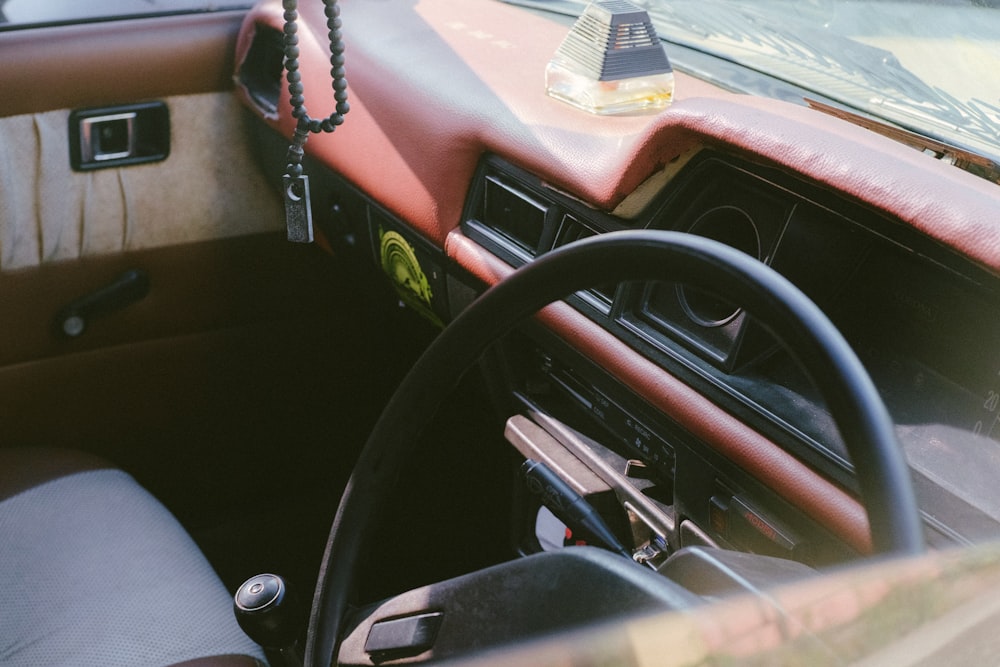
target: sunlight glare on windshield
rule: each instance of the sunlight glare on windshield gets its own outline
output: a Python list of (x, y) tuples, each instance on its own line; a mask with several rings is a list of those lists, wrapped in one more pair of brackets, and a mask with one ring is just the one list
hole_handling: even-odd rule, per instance
[(833, 0), (648, 0), (643, 3), (653, 17), (661, 37), (775, 77), (932, 138), (962, 146), (997, 160), (1000, 156), (1000, 10), (984, 0), (929, 0), (895, 1)]

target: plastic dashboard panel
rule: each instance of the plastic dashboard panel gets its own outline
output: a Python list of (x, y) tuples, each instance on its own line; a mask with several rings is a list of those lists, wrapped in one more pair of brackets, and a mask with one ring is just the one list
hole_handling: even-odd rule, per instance
[[(928, 520), (951, 539), (973, 539), (997, 533), (997, 498), (989, 481), (996, 473), (997, 442), (980, 436), (996, 425), (996, 406), (982, 404), (996, 394), (996, 363), (980, 343), (997, 338), (997, 323), (980, 315), (997, 308), (1000, 291), (995, 277), (932, 245), (911, 230), (775, 171), (707, 151), (692, 161), (649, 207), (650, 211), (631, 221), (595, 213), (556, 192), (545, 195), (543, 183), (495, 159), (485, 161), (479, 183), (505, 183), (495, 196), (514, 201), (529, 201), (546, 215), (534, 217), (538, 229), (512, 228), (505, 216), (519, 205), (487, 206), (491, 188), (475, 186), (462, 231), (471, 238), (514, 265), (527, 261), (521, 254), (537, 255), (563, 243), (561, 232), (568, 219), (594, 233), (628, 226), (715, 232), (717, 238), (737, 246), (742, 238), (753, 238), (760, 258), (793, 280), (827, 311), (866, 360), (897, 421), (900, 438), (910, 456)], [(688, 308), (680, 285), (622, 285), (611, 303), (592, 293), (579, 295), (571, 301), (602, 327), (754, 427), (848, 488), (854, 485), (844, 447), (809, 382), (763, 328), (739, 309), (699, 296), (733, 316), (708, 323)], [(614, 431), (618, 410), (607, 397), (609, 380), (590, 382), (575, 377), (572, 359), (567, 369), (548, 373), (556, 384), (577, 396), (577, 403)], [(650, 462), (664, 449), (644, 427), (617, 434), (623, 443), (634, 439), (633, 454)], [(953, 449), (974, 465), (949, 462), (945, 454)], [(724, 224), (713, 230), (703, 221), (720, 219)], [(720, 355), (719, 341), (728, 351)]]
[[(988, 277), (1000, 271), (1000, 228), (994, 223), (1000, 203), (997, 187), (874, 134), (800, 106), (731, 94), (678, 72), (676, 102), (667, 112), (653, 116), (593, 118), (548, 99), (527, 72), (540, 72), (565, 33), (565, 24), (490, 1), (393, 0), (377, 3), (344, 2), (352, 112), (335, 135), (313, 138), (306, 147), (314, 159), (376, 201), (380, 209), (447, 255), (460, 270), (490, 285), (509, 273), (512, 257), (499, 258), (459, 229), (469, 189), (483, 154), (497, 154), (551, 191), (578, 202), (600, 220), (628, 208), (647, 187), (671, 173), (697, 147), (707, 147), (807, 185), (809, 192), (827, 193), (887, 227), (874, 231), (878, 238), (897, 231), (914, 242), (903, 244), (903, 258), (913, 250), (934, 257), (933, 270)], [(585, 356), (692, 436), (861, 552), (869, 547), (864, 511), (840, 485), (835, 466), (824, 468), (825, 455), (805, 463), (782, 448), (783, 435), (747, 427), (747, 412), (731, 412), (685, 382), (684, 368), (664, 371), (653, 352), (652, 358), (620, 343), (617, 335), (564, 304), (555, 304), (539, 318)], [(326, 90), (325, 24), (318, 3), (301, 8), (309, 28), (301, 35), (306, 91)], [(259, 31), (281, 30), (281, 2), (259, 2), (245, 21), (237, 49), (237, 64), (243, 61)], [(264, 120), (288, 137), (293, 124), (283, 91), (278, 115)], [(247, 105), (263, 117), (267, 115), (244, 90)], [(722, 370), (735, 368), (723, 354)], [(601, 298), (587, 304), (601, 312)], [(711, 362), (699, 372), (713, 373)]]

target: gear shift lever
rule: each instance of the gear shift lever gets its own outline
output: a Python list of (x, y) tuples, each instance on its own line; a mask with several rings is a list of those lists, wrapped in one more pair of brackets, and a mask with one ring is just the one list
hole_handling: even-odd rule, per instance
[(302, 665), (295, 649), (295, 644), (299, 628), (295, 616), (296, 609), (294, 601), (288, 592), (284, 580), (279, 576), (272, 574), (261, 574), (250, 578), (241, 585), (234, 596), (234, 611), (238, 624), (251, 639), (266, 649), (279, 655), (278, 664)]

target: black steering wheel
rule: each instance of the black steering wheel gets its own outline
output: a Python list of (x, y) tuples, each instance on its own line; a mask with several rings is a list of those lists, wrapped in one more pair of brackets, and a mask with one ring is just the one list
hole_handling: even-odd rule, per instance
[(488, 346), (523, 320), (548, 304), (581, 290), (626, 281), (669, 281), (705, 288), (741, 305), (778, 338), (813, 379), (832, 414), (852, 459), (870, 524), (874, 551), (878, 554), (912, 555), (924, 551), (921, 521), (908, 470), (889, 415), (865, 369), (842, 336), (820, 310), (791, 283), (765, 265), (743, 253), (706, 238), (677, 232), (630, 231), (609, 233), (583, 240), (545, 255), (520, 269), (485, 293), (449, 325), (426, 350), (397, 389), (365, 445), (343, 495), (331, 531), (313, 604), (306, 654), (306, 665), (333, 665), (360, 558), (381, 503), (401, 473), (400, 464), (418, 443), (418, 436), (441, 403)]

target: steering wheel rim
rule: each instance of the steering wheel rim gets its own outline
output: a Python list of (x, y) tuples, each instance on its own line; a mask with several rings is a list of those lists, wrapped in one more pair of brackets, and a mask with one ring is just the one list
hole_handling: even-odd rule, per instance
[(717, 292), (740, 304), (780, 340), (818, 386), (845, 442), (856, 473), (871, 529), (875, 554), (914, 555), (924, 551), (921, 521), (908, 469), (890, 417), (870, 377), (842, 335), (816, 305), (788, 280), (748, 255), (710, 239), (679, 232), (643, 230), (607, 233), (577, 242), (537, 258), (491, 288), (461, 314), (428, 347), (394, 393), (363, 448), (334, 518), (315, 593), (306, 649), (306, 665), (331, 665), (367, 530), (400, 472), (399, 464), (419, 441), (418, 437), (444, 399), (489, 345), (541, 308), (578, 291), (610, 283), (654, 280), (685, 283)]

